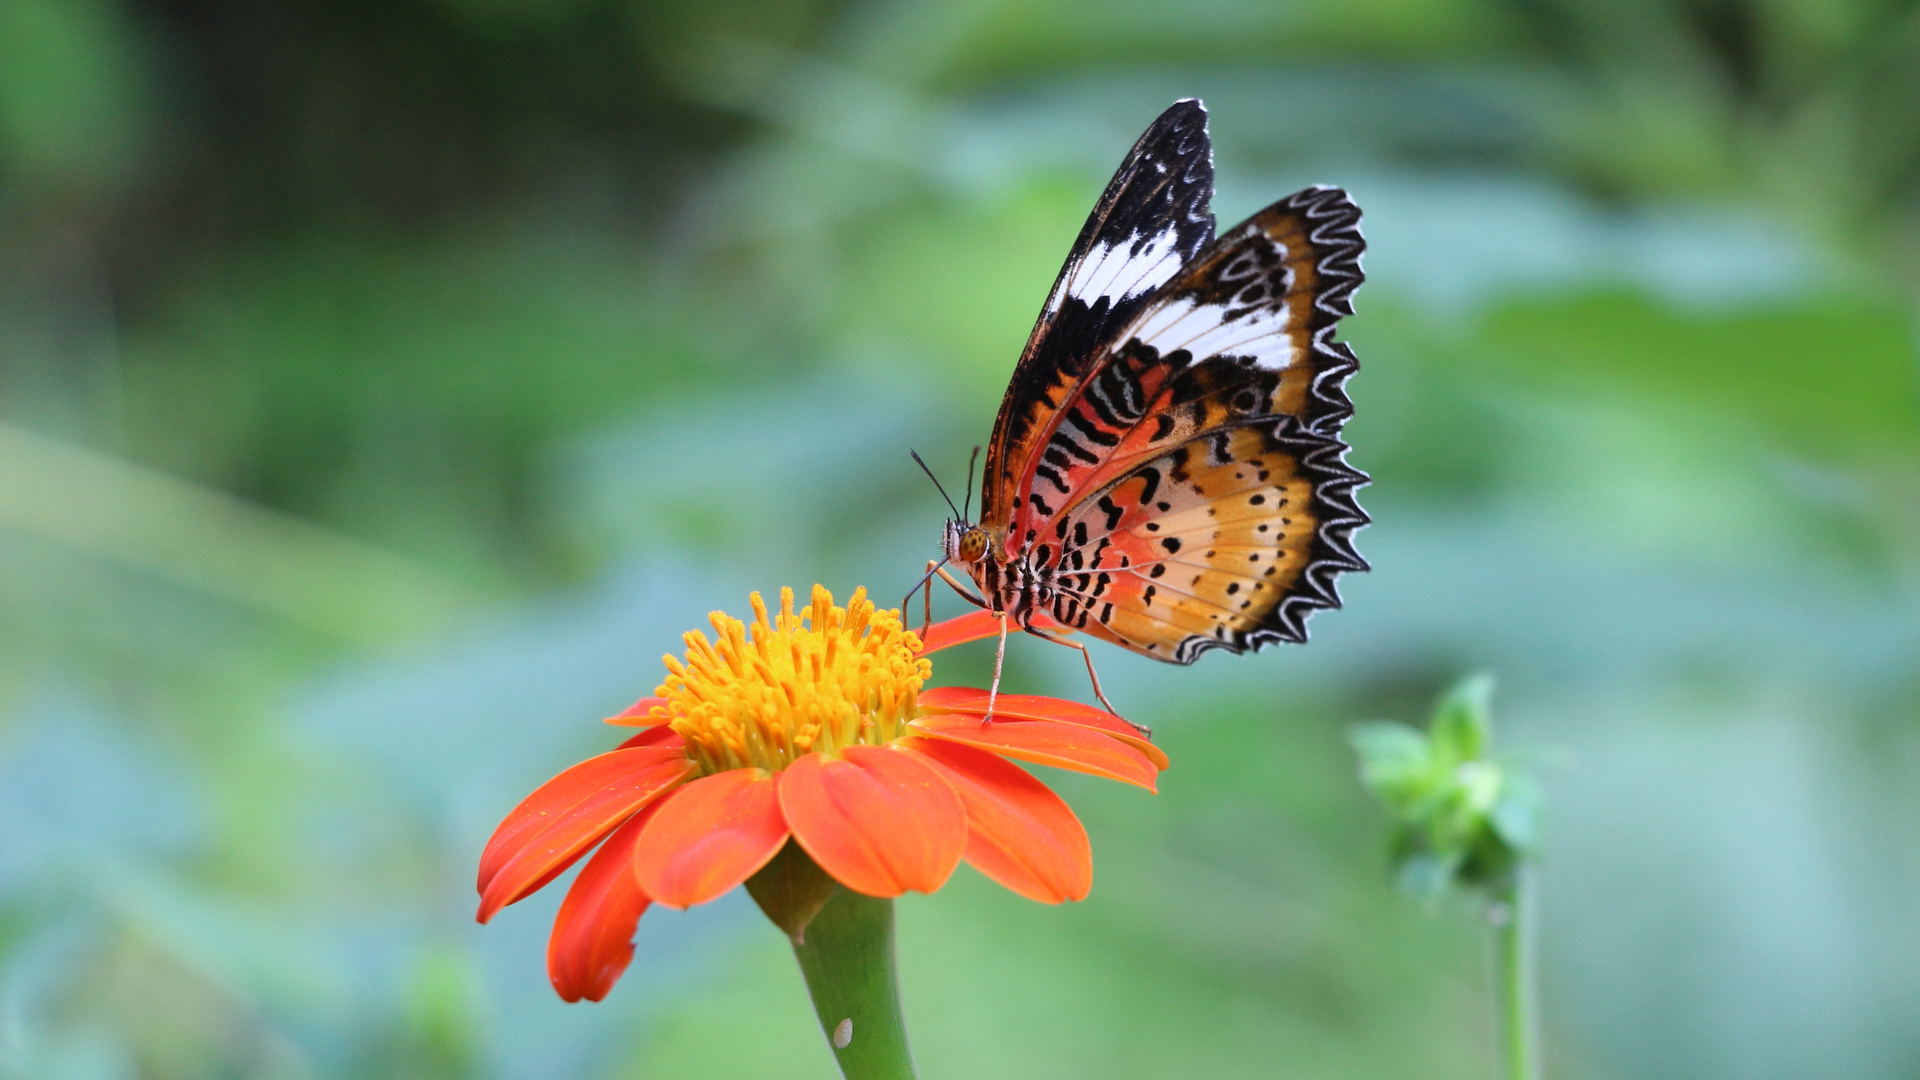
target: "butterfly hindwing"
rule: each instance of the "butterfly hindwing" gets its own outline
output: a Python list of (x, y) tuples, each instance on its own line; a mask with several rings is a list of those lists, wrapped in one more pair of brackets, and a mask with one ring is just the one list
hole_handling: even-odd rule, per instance
[(1276, 641), (1305, 641), (1305, 618), (1311, 611), (1339, 604), (1332, 580), (1338, 573), (1366, 569), (1351, 543), (1352, 532), (1367, 521), (1352, 493), (1366, 477), (1344, 464), (1345, 446), (1336, 439), (1301, 430), (1295, 419), (1284, 417), (1226, 425), (1146, 461), (1059, 519), (1049, 537), (1057, 571), (1053, 616), (1069, 626), (1162, 659), (1187, 664), (1212, 647), (1238, 652)]
[(1013, 375), (989, 445), (983, 488), (982, 521), (1003, 525), (1013, 510), (1014, 489), (1036, 433), (1048, 426), (1054, 408), (1071, 393), (1098, 352), (1162, 284), (1175, 276), (1214, 236), (1214, 220), (1210, 209), (1214, 173), (1204, 107), (1196, 100), (1183, 100), (1169, 107), (1139, 139), (1102, 194), (1060, 272)]

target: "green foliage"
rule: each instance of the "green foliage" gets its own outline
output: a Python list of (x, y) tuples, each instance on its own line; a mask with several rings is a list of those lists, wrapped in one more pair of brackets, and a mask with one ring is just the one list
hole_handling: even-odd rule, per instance
[(148, 107), (145, 62), (128, 13), (105, 0), (11, 0), (0, 7), (0, 175), (39, 188), (110, 181), (132, 154)]
[[(1479, 928), (1428, 919), (1379, 887), (1378, 835), (1340, 733), (1352, 716), (1413, 716), (1442, 673), (1491, 667), (1525, 687), (1533, 738), (1573, 751), (1555, 784), (1549, 1022), (1593, 1075), (1714, 1080), (1914, 1074), (1911, 906), (1920, 821), (1916, 336), (1920, 41), (1912, 3), (1385, 0), (1264, 4), (427, 0), (198, 4), (0, 0), (0, 818), (0, 1078), (830, 1076), (790, 948), (742, 898), (687, 915), (649, 911), (632, 972), (604, 1005), (563, 1008), (545, 987), (541, 938), (561, 885), (473, 929), (470, 875), (489, 828), (534, 784), (615, 739), (594, 721), (651, 689), (679, 634), (743, 591), (818, 581), (898, 596), (918, 574), (946, 510), (905, 455), (912, 446), (955, 482), (1088, 205), (1141, 123), (1177, 95), (1209, 102), (1225, 222), (1311, 181), (1344, 184), (1367, 211), (1369, 282), (1342, 328), (1362, 359), (1349, 434), (1375, 525), (1358, 538), (1375, 571), (1341, 580), (1347, 608), (1315, 617), (1312, 645), (1176, 668), (1096, 650), (1106, 689), (1174, 758), (1156, 799), (1049, 774), (1090, 828), (1098, 879), (1087, 903), (1044, 909), (963, 871), (941, 895), (899, 903), (902, 977), (925, 1076), (1481, 1076)], [(1531, 846), (1530, 800), (1464, 697), (1428, 731), (1374, 724), (1357, 735), (1421, 887), (1490, 879)], [(1006, 685), (1084, 699), (1077, 658), (1015, 642)], [(941, 682), (984, 685), (986, 644), (941, 656)]]
[(1392, 852), (1397, 880), (1410, 892), (1433, 901), (1454, 885), (1494, 890), (1505, 889), (1518, 863), (1534, 854), (1537, 842), (1538, 796), (1528, 780), (1494, 756), (1491, 705), (1493, 678), (1482, 674), (1459, 681), (1437, 704), (1426, 732), (1391, 720), (1357, 724), (1350, 734), (1365, 785), (1384, 805), (1394, 821)]
[(1920, 452), (1920, 386), (1913, 377), (1911, 312), (1894, 297), (1819, 297), (1784, 308), (1701, 313), (1663, 305), (1642, 294), (1613, 291), (1506, 305), (1488, 318), (1476, 357), (1492, 372), (1519, 380), (1620, 389), (1639, 395), (1665, 397), (1695, 412), (1738, 417), (1764, 429), (1772, 443), (1815, 462), (1871, 462)]

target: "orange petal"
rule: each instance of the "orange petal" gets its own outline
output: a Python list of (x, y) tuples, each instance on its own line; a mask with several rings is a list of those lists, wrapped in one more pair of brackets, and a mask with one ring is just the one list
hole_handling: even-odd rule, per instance
[(632, 942), (638, 920), (651, 901), (640, 888), (632, 866), (633, 847), (644, 827), (665, 800), (656, 800), (628, 819), (602, 844), (576, 877), (556, 917), (548, 947), (548, 971), (555, 990), (565, 1001), (602, 1000), (630, 963), (634, 952)]
[(894, 897), (909, 889), (930, 893), (943, 885), (956, 866), (966, 846), (967, 816), (961, 800), (939, 771), (924, 760), (886, 747), (855, 745), (833, 758), (808, 753), (786, 768), (781, 786), (781, 806), (794, 837), (821, 868), (848, 888), (871, 896)]
[(920, 634), (922, 645), (916, 656), (924, 656), (955, 645), (999, 634), (999, 619), (989, 610), (979, 609), (957, 617), (936, 623)]
[(908, 725), (920, 734), (973, 746), (1003, 756), (1092, 774), (1135, 784), (1154, 792), (1157, 771), (1151, 761), (1139, 751), (1094, 729), (1047, 720), (998, 721), (984, 722), (966, 714), (946, 714), (920, 717)]
[(1092, 885), (1091, 846), (1082, 824), (1062, 799), (1024, 769), (983, 750), (939, 739), (905, 738), (893, 745), (934, 762), (965, 804), (969, 828), (964, 858), (984, 875), (1026, 898), (1046, 903), (1084, 899)]
[(551, 880), (636, 810), (678, 784), (696, 768), (680, 748), (649, 746), (614, 750), (571, 767), (538, 788), (509, 813), (492, 836), (481, 857), (478, 880), (481, 902), (477, 919), (486, 923), (499, 909), (526, 896)]
[[(989, 610), (980, 609), (934, 624), (921, 636), (922, 646), (916, 656), (925, 656), (945, 648), (989, 637), (997, 637), (1000, 632), (1000, 619)], [(1034, 628), (1057, 634), (1069, 634), (1075, 632), (1072, 628), (1059, 623), (1044, 613), (1036, 612), (1033, 618)], [(1009, 633), (1019, 633), (1023, 630), (1018, 623), (1009, 621), (1008, 627)]]
[(684, 750), (684, 738), (669, 726), (663, 724), (643, 729), (618, 745), (620, 749), (642, 746), (660, 746)]
[(633, 854), (640, 888), (658, 903), (681, 909), (712, 900), (744, 881), (774, 856), (790, 834), (778, 801), (779, 774), (769, 774), (756, 769), (736, 769), (710, 775), (686, 784), (664, 803), (638, 840)]
[(627, 726), (656, 726), (667, 722), (665, 718), (650, 718), (649, 713), (654, 706), (665, 708), (668, 699), (650, 696), (642, 698), (621, 712), (604, 720), (608, 724)]
[[(1115, 714), (1079, 702), (1043, 696), (1001, 693), (994, 702), (994, 720), (1054, 720), (1099, 730), (1142, 752), (1161, 770), (1169, 768), (1171, 763), (1163, 751), (1141, 735), (1134, 726)], [(922, 691), (918, 696), (919, 707), (927, 711), (985, 714), (989, 695), (988, 690), (966, 687), (938, 687)]]

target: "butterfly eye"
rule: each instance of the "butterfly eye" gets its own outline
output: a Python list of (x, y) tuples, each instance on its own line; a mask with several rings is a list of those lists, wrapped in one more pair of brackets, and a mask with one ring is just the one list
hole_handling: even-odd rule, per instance
[(961, 561), (968, 562), (976, 562), (985, 556), (987, 545), (987, 538), (984, 530), (976, 527), (967, 531), (961, 538), (958, 549), (958, 554)]

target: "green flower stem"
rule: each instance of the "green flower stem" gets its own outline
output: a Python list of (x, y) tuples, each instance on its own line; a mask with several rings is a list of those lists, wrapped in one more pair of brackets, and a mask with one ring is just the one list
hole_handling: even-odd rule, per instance
[(793, 946), (823, 1030), (847, 1080), (914, 1080), (914, 1073), (900, 1001), (895, 960), (893, 902), (839, 888), (805, 927), (804, 938)]
[(1506, 882), (1495, 890), (1490, 915), (1495, 927), (1496, 948), (1495, 971), (1504, 1052), (1509, 1080), (1540, 1080), (1540, 1068), (1534, 957), (1537, 911), (1535, 871), (1523, 861), (1514, 867)]

